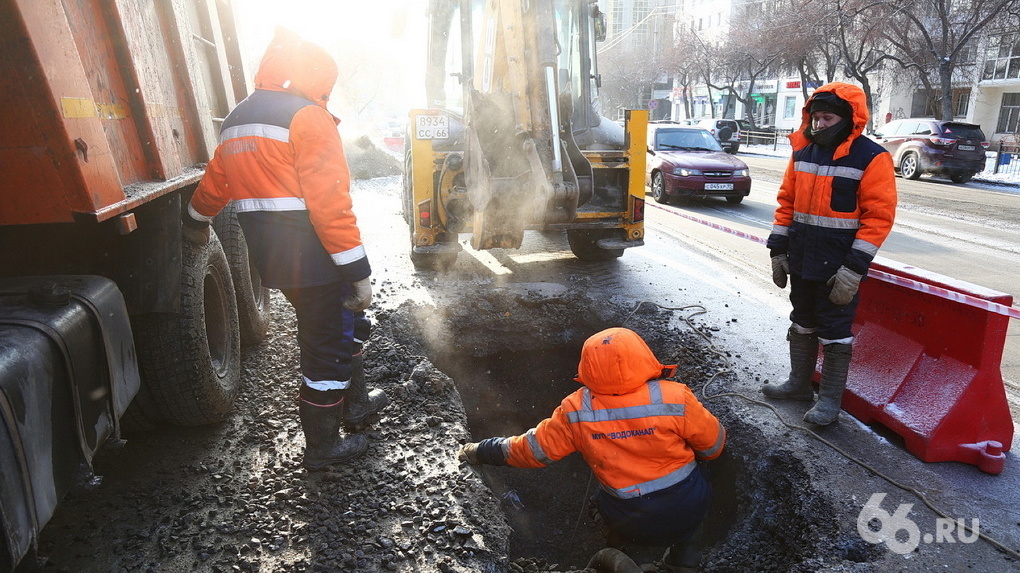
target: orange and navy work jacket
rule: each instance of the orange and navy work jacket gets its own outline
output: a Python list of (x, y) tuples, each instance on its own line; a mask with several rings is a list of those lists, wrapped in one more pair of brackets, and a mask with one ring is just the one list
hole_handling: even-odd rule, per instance
[(767, 245), (773, 254), (787, 253), (791, 271), (808, 280), (827, 281), (842, 265), (864, 275), (893, 226), (897, 198), (891, 155), (880, 146), (862, 134), (869, 116), (864, 92), (859, 87), (834, 81), (821, 87), (815, 93), (832, 92), (851, 104), (853, 128), (848, 139), (833, 149), (827, 149), (810, 142), (803, 131), (810, 126), (810, 98), (802, 109), (802, 128), (789, 136), (793, 152), (777, 197), (779, 205)]
[(622, 499), (634, 498), (667, 488), (684, 480), (696, 468), (696, 459), (711, 460), (721, 455), (725, 441), (725, 430), (717, 418), (702, 405), (686, 385), (658, 378), (672, 374), (676, 367), (660, 365), (642, 339), (635, 332), (622, 328), (613, 328), (594, 335), (584, 345), (577, 379), (585, 386), (563, 399), (551, 416), (523, 435), (510, 438), (496, 438), (506, 464), (518, 467), (543, 467), (576, 451), (580, 452), (607, 493)]
[(349, 170), (337, 128), (338, 121), (324, 107), (338, 74), (332, 58), (318, 46), (280, 32), (268, 48), (255, 79), (256, 90), (229, 114), (222, 125), (219, 144), (189, 205), (188, 213), (193, 220), (209, 222), (229, 201), (234, 200), (249, 250), (264, 285), (273, 288), (309, 287), (341, 281), (355, 282), (372, 274), (352, 207)]

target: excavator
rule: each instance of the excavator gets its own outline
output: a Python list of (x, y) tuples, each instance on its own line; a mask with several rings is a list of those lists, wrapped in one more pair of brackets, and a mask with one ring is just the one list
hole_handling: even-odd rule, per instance
[(471, 249), (519, 249), (526, 230), (564, 231), (572, 253), (581, 260), (610, 260), (621, 256), (626, 248), (643, 245), (645, 145), (648, 118), (645, 110), (627, 111), (623, 124), (600, 115), (598, 93), (601, 82), (596, 63), (596, 43), (606, 38), (606, 17), (593, 0), (433, 0), (429, 7), (426, 94), (428, 108), (411, 110), (405, 141), (405, 165), (402, 192), (403, 213), (411, 235), (411, 260), (417, 268), (449, 269), (462, 249), (459, 234), (470, 234)]

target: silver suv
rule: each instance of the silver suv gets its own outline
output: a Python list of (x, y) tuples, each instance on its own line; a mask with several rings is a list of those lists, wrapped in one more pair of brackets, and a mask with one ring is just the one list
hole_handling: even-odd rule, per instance
[(715, 137), (726, 152), (734, 154), (738, 151), (740, 143), (740, 130), (739, 125), (734, 119), (722, 119), (704, 118), (702, 119), (693, 119), (685, 121), (690, 125), (700, 127), (708, 131)]

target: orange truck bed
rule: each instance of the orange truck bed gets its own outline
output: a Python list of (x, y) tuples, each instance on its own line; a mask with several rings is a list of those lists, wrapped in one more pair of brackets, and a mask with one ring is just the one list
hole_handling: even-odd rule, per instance
[(97, 222), (119, 216), (159, 196), (196, 182), (217, 141), (219, 121), (248, 92), (230, 6), (222, 0), (158, 0), (150, 3), (131, 0), (0, 0), (0, 105), (0, 225), (73, 222), (83, 218)]

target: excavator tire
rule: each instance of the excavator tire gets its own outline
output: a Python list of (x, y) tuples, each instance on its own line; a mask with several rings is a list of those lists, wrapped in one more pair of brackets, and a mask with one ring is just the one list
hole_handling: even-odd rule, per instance
[(616, 259), (623, 255), (623, 249), (602, 249), (597, 244), (598, 240), (619, 234), (618, 229), (600, 229), (596, 230), (580, 229), (569, 229), (567, 233), (568, 243), (574, 255), (579, 259), (585, 261), (604, 261)]
[(175, 314), (165, 313), (142, 315), (132, 321), (142, 380), (141, 403), (156, 408), (161, 419), (171, 424), (185, 426), (197, 426), (221, 421), (228, 415), (240, 388), (240, 340), (236, 299), (227, 258), (217, 236), (213, 233), (208, 243), (203, 245), (184, 240), (182, 247), (182, 269), (180, 311)]

